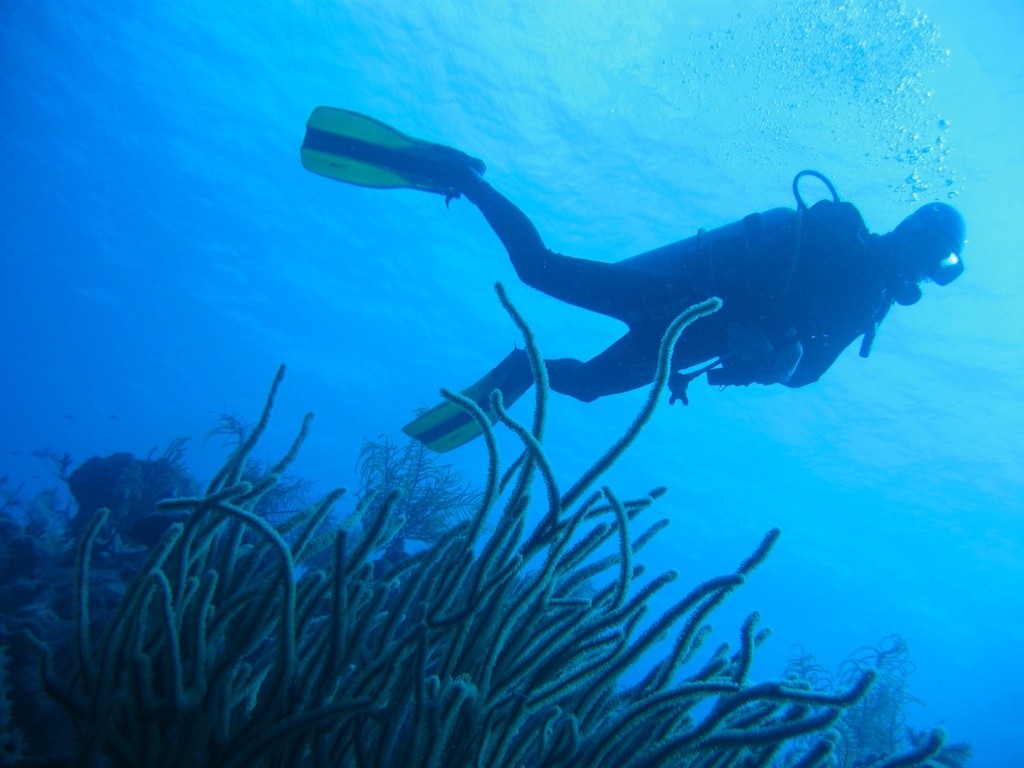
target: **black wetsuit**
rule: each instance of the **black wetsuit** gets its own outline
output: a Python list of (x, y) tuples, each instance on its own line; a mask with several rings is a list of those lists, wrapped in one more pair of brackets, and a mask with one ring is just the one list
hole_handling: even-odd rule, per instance
[(565, 256), (547, 249), (532, 222), (513, 204), (480, 178), (463, 185), (462, 192), (479, 208), (508, 251), (517, 274), (527, 284), (559, 300), (621, 320), (630, 330), (610, 347), (587, 362), (573, 359), (545, 360), (551, 389), (585, 401), (641, 387), (652, 382), (659, 344), (669, 323), (686, 308), (716, 295), (723, 300), (722, 310), (689, 326), (673, 350), (674, 372), (720, 357), (724, 363), (711, 383), (746, 384), (765, 380), (766, 373), (736, 351), (737, 328), (767, 340), (775, 350), (797, 349), (795, 367), (780, 382), (796, 388), (818, 380), (846, 347), (864, 333), (870, 336), (891, 304), (878, 254), (867, 246), (871, 237), (853, 204), (822, 201), (801, 213), (780, 207), (619, 262), (607, 263)]

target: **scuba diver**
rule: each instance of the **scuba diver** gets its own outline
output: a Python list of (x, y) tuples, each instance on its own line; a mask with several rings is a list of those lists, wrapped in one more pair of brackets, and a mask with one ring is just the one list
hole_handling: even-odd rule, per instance
[[(621, 261), (608, 263), (561, 255), (548, 249), (529, 218), (483, 179), (484, 162), (451, 148), (409, 137), (376, 120), (348, 111), (318, 106), (309, 119), (300, 156), (307, 170), (349, 183), (376, 188), (411, 188), (445, 195), (446, 202), (463, 195), (479, 209), (508, 252), (520, 280), (558, 300), (623, 321), (628, 329), (625, 335), (591, 360), (545, 359), (550, 389), (587, 402), (647, 385), (653, 380), (660, 341), (672, 320), (689, 307), (716, 295), (722, 301), (721, 309), (687, 328), (672, 351), (671, 400), (687, 403), (687, 384), (704, 373), (710, 385), (780, 384), (798, 388), (817, 381), (848, 346), (861, 337), (860, 355), (867, 358), (878, 327), (894, 303), (909, 307), (920, 299), (922, 281), (946, 286), (963, 272), (964, 220), (956, 209), (943, 203), (925, 204), (887, 234), (870, 234), (856, 206), (840, 200), (833, 184), (818, 171), (803, 170), (792, 180), (796, 208), (775, 208)], [(480, 434), (474, 422), (458, 407), (444, 402), (406, 426), (405, 431), (438, 451), (450, 450)], [(534, 380), (525, 350), (516, 349), (477, 383), (462, 392), (488, 410), (488, 393), (500, 388), (507, 406), (528, 390)], [(819, 179), (832, 196), (807, 207), (798, 184), (807, 175)]]

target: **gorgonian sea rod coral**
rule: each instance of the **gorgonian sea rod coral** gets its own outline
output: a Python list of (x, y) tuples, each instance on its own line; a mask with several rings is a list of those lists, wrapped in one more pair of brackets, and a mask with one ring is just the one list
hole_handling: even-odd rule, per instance
[[(396, 561), (378, 556), (403, 529), (396, 492), (360, 500), (379, 509), (356, 531), (337, 530), (328, 520), (340, 490), (276, 526), (254, 510), (294, 458), (309, 429), (309, 416), (289, 453), (256, 482), (240, 480), (246, 461), (267, 425), (284, 368), (273, 385), (261, 419), (201, 496), (167, 501), (162, 508), (187, 511), (187, 519), (170, 527), (100, 633), (89, 617), (89, 553), (104, 516), (97, 515), (79, 546), (77, 573), (77, 636), (72, 668), (60, 681), (48, 659), (45, 684), (77, 724), (83, 762), (101, 755), (117, 766), (727, 766), (768, 765), (793, 737), (820, 732), (869, 689), (874, 675), (866, 672), (847, 689), (826, 695), (794, 682), (751, 683), (748, 678), (753, 652), (768, 632), (756, 630), (756, 613), (745, 622), (735, 652), (724, 645), (698, 665), (693, 660), (708, 632), (703, 620), (765, 559), (779, 532), (773, 530), (735, 572), (696, 586), (663, 615), (645, 623), (648, 600), (678, 577), (672, 571), (648, 577), (636, 558), (665, 519), (634, 536), (630, 529), (663, 491), (625, 501), (597, 482), (648, 420), (666, 384), (671, 349), (684, 326), (718, 307), (715, 299), (683, 312), (663, 339), (656, 382), (644, 408), (626, 434), (579, 480), (563, 493), (542, 449), (546, 386), (534, 339), (499, 287), (501, 300), (523, 331), (538, 383), (533, 425), (527, 428), (508, 417), (496, 392), (490, 405), (525, 448), (502, 477), (494, 433), (480, 406), (449, 392), (482, 426), (491, 463), (478, 510), (430, 546)], [(670, 630), (676, 632), (671, 651), (627, 686), (622, 674)], [(546, 494), (544, 519), (529, 532), (525, 523), (535, 479)], [(823, 738), (801, 759), (801, 765), (822, 765), (833, 745)], [(926, 758), (942, 741), (938, 734), (909, 763)]]

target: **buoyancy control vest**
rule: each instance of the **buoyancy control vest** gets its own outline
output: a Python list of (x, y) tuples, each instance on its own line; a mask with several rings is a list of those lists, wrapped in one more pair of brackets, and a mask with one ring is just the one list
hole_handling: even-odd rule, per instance
[[(866, 357), (878, 325), (892, 303), (885, 288), (884, 271), (868, 245), (871, 237), (856, 206), (840, 201), (831, 182), (815, 171), (803, 171), (794, 178), (793, 186), (797, 209), (777, 208), (758, 213), (675, 244), (679, 254), (693, 266), (686, 270), (698, 278), (706, 293), (723, 299), (722, 322), (760, 331), (778, 350), (797, 340), (805, 346), (825, 344), (847, 346), (860, 335), (865, 336), (859, 353)], [(833, 197), (807, 207), (798, 191), (799, 180), (809, 174), (825, 182)], [(825, 370), (802, 370), (800, 380), (816, 380)]]

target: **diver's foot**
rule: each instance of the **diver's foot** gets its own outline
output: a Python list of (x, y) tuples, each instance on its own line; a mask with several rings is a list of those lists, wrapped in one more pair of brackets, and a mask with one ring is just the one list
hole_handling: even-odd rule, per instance
[(434, 145), (431, 150), (432, 159), (437, 162), (436, 179), (450, 188), (450, 192), (446, 195), (446, 203), (479, 186), (482, 177), (486, 170), (486, 166), (483, 161), (454, 148), (442, 145)]
[(469, 174), (477, 178), (482, 177), (486, 171), (486, 165), (482, 160), (456, 149), (438, 144), (437, 149), (437, 159), (450, 167), (457, 177)]
[(466, 170), (477, 178), (481, 178), (486, 173), (486, 164), (480, 159), (461, 152), (457, 150), (455, 150), (464, 160)]

